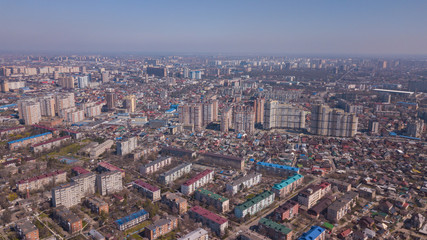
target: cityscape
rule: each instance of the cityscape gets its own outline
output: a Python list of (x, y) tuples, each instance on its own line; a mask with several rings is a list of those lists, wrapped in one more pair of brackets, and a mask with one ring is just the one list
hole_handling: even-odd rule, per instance
[[(117, 16), (118, 35), (117, 46), (109, 48), (110, 41), (101, 38), (94, 43), (83, 37), (75, 41), (62, 41), (62, 35), (81, 24), (77, 19), (70, 22), (70, 28), (52, 29), (58, 36), (48, 41), (36, 34), (30, 39), (31, 30), (7, 27), (0, 45), (0, 240), (24, 239), (29, 240), (121, 240), (158, 239), (201, 240), (216, 239), (239, 240), (308, 240), (427, 239), (427, 49), (425, 32), (413, 36), (408, 46), (379, 41), (380, 36), (365, 37), (367, 48), (340, 50), (339, 39), (317, 50), (297, 44), (287, 52), (274, 46), (282, 40), (268, 44), (260, 40), (255, 31), (246, 42), (246, 27), (241, 31), (242, 41), (231, 50), (222, 46), (227, 41), (221, 40), (214, 44), (198, 38), (222, 25), (220, 18), (231, 18), (227, 11), (218, 14), (217, 22), (211, 23), (197, 13), (206, 29), (193, 29), (187, 44), (180, 41), (180, 34), (171, 29), (163, 29), (169, 36), (158, 44), (133, 46), (133, 35), (124, 33), (126, 19), (152, 20), (155, 26), (162, 26), (164, 19), (155, 20), (155, 11), (167, 3), (136, 3), (128, 8), (130, 13), (138, 9), (148, 14), (143, 16)], [(248, 18), (259, 10), (259, 16), (286, 21), (271, 8), (283, 6), (273, 0), (271, 4), (249, 2), (245, 13), (235, 13), (235, 18)], [(405, 13), (413, 7), (418, 9), (391, 32), (399, 35), (412, 30), (411, 19), (427, 20), (422, 10), (426, 3), (415, 1), (400, 8)], [(175, 18), (175, 2), (158, 15), (172, 14), (171, 28), (189, 20), (183, 16)], [(11, 21), (20, 4), (7, 2), (0, 18)], [(30, 3), (21, 9), (23, 14), (31, 8), (38, 9), (43, 16), (36, 17), (42, 22), (54, 18), (43, 14), (46, 9), (44, 0), (41, 6)], [(67, 13), (57, 21), (68, 18), (70, 3), (53, 3), (51, 7)], [(123, 11), (123, 4), (106, 1), (105, 11)], [(226, 3), (219, 1), (217, 5), (202, 3), (194, 9), (220, 8)], [(111, 19), (98, 12), (87, 18), (102, 19), (106, 26)], [(217, 32), (218, 37), (242, 23), (243, 19)], [(75, 5), (84, 8), (77, 18), (93, 7), (92, 2), (85, 8), (80, 0)], [(386, 20), (394, 19), (388, 8), (380, 13)], [(349, 12), (350, 19), (364, 6), (354, 7), (354, 12)], [(277, 25), (273, 24), (259, 31), (266, 32)], [(301, 6), (289, 3), (291, 9), (299, 10)], [(374, 51), (374, 41), (384, 43)], [(263, 36), (270, 39), (281, 36), (272, 34)], [(11, 26), (31, 20), (23, 18)], [(237, 10), (236, 3), (230, 3), (230, 9)], [(185, 48), (194, 45), (194, 52)], [(389, 6), (398, 7), (392, 0)]]

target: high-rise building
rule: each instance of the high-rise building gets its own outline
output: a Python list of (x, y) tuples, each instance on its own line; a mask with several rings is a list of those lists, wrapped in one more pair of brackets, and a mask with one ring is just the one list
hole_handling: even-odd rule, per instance
[(9, 85), (7, 80), (3, 80), (1, 83), (1, 91), (4, 93), (9, 92)]
[(55, 116), (55, 100), (54, 96), (45, 96), (38, 99), (40, 106), (41, 116), (51, 117)]
[(18, 106), (19, 118), (24, 120), (25, 125), (31, 125), (39, 123), (41, 119), (41, 114), (40, 103), (35, 100), (37, 99), (25, 99), (23, 100), (19, 100), (18, 102)]
[(322, 104), (313, 106), (312, 110), (310, 132), (313, 134), (328, 136), (341, 137), (353, 137), (357, 133), (357, 129), (358, 119), (355, 114), (346, 113), (342, 110), (338, 109), (332, 109), (327, 106)]
[(166, 77), (167, 75), (167, 68), (163, 67), (147, 67), (147, 73), (148, 75), (152, 75), (160, 77)]
[(114, 91), (114, 89), (108, 88), (106, 91), (106, 96), (107, 106), (108, 110), (114, 110), (116, 106), (116, 95)]
[(59, 113), (63, 110), (65, 109), (74, 108), (75, 106), (75, 104), (74, 93), (64, 93), (62, 94), (57, 94), (55, 98), (56, 102), (55, 104), (56, 112)]
[(231, 107), (227, 107), (222, 111), (221, 118), (220, 128), (221, 132), (227, 132), (230, 130), (228, 129), (232, 127), (232, 109)]
[(265, 110), (264, 121), (263, 125), (264, 129), (280, 128), (284, 128), (299, 129), (305, 128), (305, 112), (301, 109), (292, 106), (288, 104), (280, 103), (274, 100), (269, 100), (265, 105)]
[(424, 130), (424, 121), (419, 119), (412, 121), (407, 124), (406, 134), (411, 137), (421, 138), (419, 137), (421, 137)]
[(255, 115), (255, 123), (259, 123), (263, 124), (264, 122), (264, 112), (265, 98), (263, 97), (259, 97), (254, 101)]
[(111, 194), (122, 190), (122, 174), (121, 172), (117, 170), (117, 171), (104, 172), (104, 173), (97, 175), (96, 182), (97, 191), (102, 195)]
[(235, 132), (241, 133), (242, 132), (250, 134), (255, 132), (255, 113), (252, 107), (248, 106), (237, 106), (234, 110), (233, 125)]
[(137, 137), (132, 137), (121, 141), (117, 142), (117, 154), (121, 156), (127, 155), (128, 154), (132, 152), (137, 146)]
[(190, 77), (191, 79), (200, 80), (202, 77), (202, 75), (201, 71), (197, 70), (198, 71), (190, 71)]
[(189, 69), (188, 68), (184, 68), (183, 71), (183, 76), (184, 78), (188, 78), (189, 76)]
[(178, 107), (179, 118), (179, 122), (185, 125), (193, 125), (196, 130), (200, 130), (202, 128), (203, 124), (203, 105), (200, 103), (196, 103), (192, 104), (185, 104), (181, 106)]
[(218, 100), (210, 100), (209, 102), (203, 103), (203, 125), (205, 126), (212, 122), (214, 122), (218, 120)]
[(87, 88), (89, 85), (89, 77), (87, 76), (81, 76), (83, 77), (78, 77), (78, 86), (80, 89), (85, 88)]
[(126, 96), (124, 100), (124, 107), (131, 113), (135, 112), (136, 108), (136, 99), (135, 95), (128, 95), (130, 96)]
[(370, 133), (377, 134), (379, 131), (379, 122), (377, 121), (370, 120), (369, 123), (368, 129)]
[(65, 78), (60, 78), (58, 81), (58, 85), (59, 85), (63, 88), (69, 89), (73, 89), (74, 87), (74, 78), (72, 77), (63, 77)]
[(103, 84), (104, 83), (111, 81), (110, 80), (109, 72), (102, 72), (101, 76)]

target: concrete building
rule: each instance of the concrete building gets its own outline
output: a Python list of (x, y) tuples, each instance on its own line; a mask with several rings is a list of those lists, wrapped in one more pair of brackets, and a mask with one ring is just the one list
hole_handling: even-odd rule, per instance
[(22, 147), (26, 147), (31, 144), (37, 144), (45, 141), (52, 138), (52, 133), (50, 132), (46, 132), (41, 134), (31, 136), (29, 137), (19, 139), (8, 142), (8, 146), (10, 150), (14, 150), (18, 149)]
[(96, 188), (96, 174), (91, 172), (87, 172), (89, 173), (78, 174), (80, 175), (76, 176), (71, 179), (72, 181), (77, 183), (80, 187), (80, 197), (88, 196), (94, 194), (95, 194)]
[(146, 71), (147, 75), (151, 76), (152, 75), (159, 77), (166, 77), (167, 75), (167, 68), (165, 67), (147, 67)]
[(185, 235), (180, 238), (177, 239), (179, 240), (209, 240), (209, 236), (208, 232), (204, 229), (203, 228), (199, 228)]
[(42, 142), (31, 146), (31, 151), (34, 151), (32, 152), (37, 153), (52, 149), (52, 148), (59, 147), (66, 142), (70, 141), (71, 140), (71, 136), (63, 136), (65, 137), (61, 137)]
[(233, 127), (236, 133), (245, 133), (250, 134), (254, 133), (255, 129), (255, 113), (252, 107), (246, 106), (239, 106), (234, 109), (233, 116)]
[(120, 171), (122, 175), (122, 178), (126, 177), (125, 176), (125, 171), (121, 169), (118, 167), (106, 162), (99, 162), (97, 168), (98, 171), (102, 173), (103, 172)]
[(276, 184), (273, 185), (272, 190), (278, 197), (285, 197), (297, 188), (297, 187), (301, 185), (303, 181), (303, 176), (299, 174), (295, 174), (295, 175), (290, 177), (285, 180), (282, 180), (280, 183)]
[(189, 214), (191, 218), (195, 219), (195, 221), (202, 222), (202, 224), (208, 227), (215, 233), (220, 236), (225, 234), (225, 231), (228, 227), (228, 220), (199, 206), (195, 206), (190, 209)]
[(232, 129), (232, 108), (230, 107), (224, 109), (221, 115), (221, 119), (220, 128), (221, 132), (228, 132), (231, 127)]
[(170, 147), (163, 147), (161, 151), (162, 154), (176, 156), (176, 157), (180, 157), (195, 158), (196, 156), (196, 152), (194, 151), (184, 149), (180, 148)]
[(55, 105), (56, 113), (59, 115), (60, 112), (66, 109), (73, 108), (75, 107), (75, 102), (74, 93), (60, 93), (62, 94), (57, 94), (55, 97)]
[(331, 184), (327, 182), (323, 182), (318, 185), (311, 185), (307, 187), (298, 194), (298, 203), (303, 206), (304, 206), (308, 209), (309, 209), (313, 206), (322, 198), (328, 193), (331, 191)]
[(178, 214), (182, 214), (187, 212), (188, 204), (187, 200), (184, 198), (183, 198), (176, 193), (167, 192), (167, 193), (162, 196), (162, 203), (166, 204), (174, 212), (175, 210)]
[(157, 201), (161, 199), (161, 192), (159, 188), (150, 184), (147, 183), (139, 179), (133, 182), (133, 187), (139, 191), (143, 196), (149, 199), (154, 202), (155, 201)]
[(332, 184), (332, 187), (334, 187), (336, 186), (340, 192), (349, 192), (351, 189), (351, 184), (346, 182), (334, 179), (328, 179), (328, 182)]
[(84, 204), (94, 213), (100, 214), (103, 212), (106, 214), (110, 213), (109, 212), (109, 207), (108, 203), (107, 203), (100, 198), (98, 197), (90, 197), (86, 199), (85, 198)]
[(105, 195), (114, 193), (122, 190), (123, 189), (122, 180), (122, 175), (120, 171), (113, 171), (109, 172), (105, 172), (100, 174), (96, 176), (96, 182), (97, 192), (103, 196)]
[(57, 171), (45, 174), (34, 177), (21, 180), (17, 182), (16, 186), (19, 192), (24, 192), (28, 190), (30, 191), (43, 189), (49, 185), (53, 185), (63, 183), (67, 180), (65, 171)]
[(117, 154), (121, 156), (124, 156), (131, 153), (131, 152), (137, 148), (137, 137), (131, 137), (117, 142)]
[(96, 158), (102, 154), (107, 150), (111, 148), (113, 146), (114, 142), (113, 140), (106, 140), (106, 141), (102, 143), (97, 145), (89, 150), (88, 149), (90, 158)]
[(102, 72), (101, 75), (101, 79), (103, 83), (109, 82), (110, 81), (110, 77), (109, 72)]
[(124, 98), (124, 108), (128, 110), (128, 112), (133, 113), (135, 112), (136, 108), (136, 99), (135, 95), (129, 95)]
[(289, 200), (274, 210), (273, 216), (276, 221), (281, 221), (279, 222), (286, 220), (290, 220), (294, 217), (298, 215), (299, 210), (299, 206), (298, 202), (291, 200)]
[(25, 220), (23, 221), (19, 221), (15, 226), (16, 231), (21, 239), (28, 240), (39, 240), (39, 231), (37, 227), (30, 221), (29, 220)]
[(38, 102), (40, 103), (40, 110), (41, 116), (50, 117), (54, 117), (55, 115), (55, 100), (54, 96), (46, 96), (38, 98)]
[(177, 179), (181, 177), (185, 174), (190, 173), (192, 167), (192, 163), (183, 163), (179, 165), (170, 170), (160, 174), (159, 178), (159, 182), (162, 184), (167, 185), (174, 182)]
[(167, 234), (172, 231), (178, 227), (178, 220), (176, 217), (170, 216), (169, 217), (165, 219), (161, 219), (156, 221), (152, 224), (151, 224), (144, 229), (144, 236), (150, 240), (156, 239), (162, 236)]
[(19, 100), (17, 104), (18, 104), (18, 110), (20, 119), (24, 120), (25, 125), (31, 125), (39, 123), (41, 120), (41, 114), (40, 103), (35, 100), (37, 99), (26, 99), (24, 100)]
[(253, 215), (267, 207), (273, 203), (275, 198), (275, 194), (273, 192), (269, 191), (265, 191), (262, 193), (258, 194), (258, 195), (235, 207), (234, 211), (234, 215), (238, 218), (244, 218), (247, 214)]
[(193, 126), (195, 130), (201, 130), (203, 127), (203, 104), (201, 103), (195, 103), (191, 104), (185, 104), (181, 106), (178, 106), (179, 122), (183, 124), (184, 125), (191, 125)]
[(140, 167), (140, 173), (146, 176), (147, 175), (151, 174), (158, 171), (164, 167), (170, 165), (172, 162), (172, 157), (160, 157), (153, 161)]
[(23, 126), (17, 126), (19, 127), (15, 127), (3, 129), (0, 130), (0, 137), (4, 137), (8, 135), (14, 134), (21, 133), (25, 131), (25, 127)]
[(55, 220), (57, 220), (60, 226), (71, 234), (74, 234), (82, 230), (82, 221), (79, 217), (64, 206), (60, 206), (53, 210), (54, 211), (53, 215)]
[(379, 132), (379, 122), (377, 121), (370, 120), (369, 122), (368, 129), (371, 134), (378, 134)]
[(203, 126), (205, 126), (209, 124), (210, 123), (218, 121), (218, 100), (210, 100), (208, 101), (203, 103), (203, 117), (202, 115)]
[(420, 119), (415, 119), (417, 120), (412, 121), (407, 124), (406, 132), (407, 136), (418, 138), (421, 138), (423, 134), (424, 128), (424, 121)]
[(230, 156), (208, 152), (206, 152), (200, 155), (204, 157), (200, 160), (203, 162), (210, 165), (218, 165), (224, 168), (232, 168), (241, 171), (245, 170), (244, 169), (245, 163), (244, 159), (240, 157)]
[(89, 80), (88, 76), (80, 76), (82, 77), (77, 77), (78, 86), (80, 89), (87, 88), (89, 85)]
[(265, 105), (265, 112), (263, 125), (264, 129), (282, 128), (295, 129), (301, 129), (305, 128), (305, 120), (306, 118), (305, 111), (291, 105), (282, 103), (275, 101), (269, 100)]
[(325, 229), (318, 226), (312, 226), (308, 231), (302, 234), (303, 235), (299, 237), (298, 240), (325, 240), (326, 238), (326, 231)]
[(81, 197), (82, 199), (81, 191), (81, 187), (78, 183), (74, 182), (70, 182), (72, 183), (67, 183), (52, 189), (52, 205), (55, 207), (60, 206), (71, 207), (80, 203), (81, 203)]
[(266, 218), (261, 218), (258, 224), (260, 234), (261, 233), (269, 237), (273, 240), (292, 240), (293, 233), (291, 229), (288, 228), (283, 225)]
[(119, 230), (123, 231), (136, 225), (148, 219), (149, 217), (149, 213), (143, 209), (140, 210), (127, 216), (122, 218), (115, 221), (115, 224)]
[(107, 89), (106, 90), (106, 98), (107, 106), (108, 110), (114, 110), (116, 106), (116, 102), (117, 98), (115, 93), (114, 90), (114, 89), (109, 88)]
[(346, 192), (342, 197), (338, 199), (329, 206), (327, 210), (327, 216), (326, 218), (330, 221), (336, 223), (343, 217), (348, 213), (350, 212), (352, 207), (356, 206), (356, 201), (359, 195), (355, 192)]
[(195, 191), (195, 199), (206, 204), (210, 206), (214, 206), (218, 211), (222, 213), (230, 211), (229, 210), (229, 199), (222, 196), (218, 194), (212, 192), (203, 188), (200, 188)]
[(58, 85), (62, 87), (62, 88), (69, 89), (73, 89), (74, 87), (74, 78), (72, 77), (62, 77), (64, 78), (59, 78), (58, 81)]
[(204, 170), (204, 171), (198, 174), (181, 185), (181, 192), (187, 196), (192, 194), (196, 189), (205, 185), (213, 180), (214, 172), (211, 170)]
[(262, 178), (262, 174), (256, 173), (252, 173), (242, 177), (231, 182), (226, 184), (226, 189), (229, 194), (233, 195), (239, 192), (245, 188), (248, 189), (255, 185), (259, 184)]
[(282, 176), (289, 176), (293, 175), (297, 173), (298, 175), (299, 171), (299, 168), (287, 166), (288, 165), (281, 165), (272, 163), (262, 162), (257, 162), (256, 167), (257, 171), (263, 171), (268, 173)]
[(342, 110), (338, 109), (332, 109), (325, 105), (315, 105), (312, 109), (310, 132), (313, 134), (326, 136), (343, 137), (354, 137), (357, 132), (358, 119), (355, 114), (346, 113)]
[(255, 115), (255, 123), (258, 124), (263, 124), (264, 122), (265, 104), (265, 98), (263, 97), (259, 97), (254, 101)]

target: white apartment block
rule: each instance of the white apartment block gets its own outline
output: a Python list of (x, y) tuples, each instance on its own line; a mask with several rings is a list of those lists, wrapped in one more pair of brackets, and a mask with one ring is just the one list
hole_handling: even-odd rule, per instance
[(183, 184), (181, 186), (181, 192), (186, 195), (190, 195), (191, 194), (198, 188), (203, 186), (212, 181), (214, 176), (214, 172), (211, 170), (204, 170), (204, 171), (198, 174), (194, 177), (193, 178), (188, 180)]
[(161, 157), (151, 162), (140, 167), (140, 173), (144, 175), (152, 174), (153, 173), (158, 171), (162, 168), (171, 164), (172, 162), (172, 157)]
[(251, 188), (251, 187), (256, 185), (259, 184), (262, 178), (262, 174), (258, 173), (251, 173), (253, 174), (249, 174), (231, 182), (231, 183), (226, 184), (226, 191), (232, 195), (236, 194), (244, 188)]
[(203, 228), (199, 228), (189, 233), (178, 239), (179, 240), (208, 240), (209, 238), (208, 232), (204, 229)]
[(192, 163), (183, 163), (168, 171), (161, 174), (160, 174), (159, 178), (159, 182), (166, 185), (172, 183), (177, 179), (190, 172), (192, 167)]
[(106, 140), (106, 141), (96, 146), (91, 149), (90, 148), (89, 154), (91, 158), (95, 158), (99, 156), (105, 152), (105, 151), (113, 146), (114, 142), (113, 140)]
[(31, 125), (39, 123), (41, 119), (41, 114), (40, 103), (35, 100), (37, 99), (25, 99), (27, 100), (22, 100), (18, 101), (18, 106), (19, 118), (24, 120), (25, 125)]
[(80, 185), (81, 193), (82, 196), (87, 196), (95, 193), (96, 187), (95, 189), (96, 181), (96, 174), (91, 172), (89, 173), (81, 174), (77, 176), (72, 178), (72, 181), (77, 183)]
[(127, 155), (128, 154), (135, 150), (137, 146), (137, 137), (132, 137), (125, 140), (119, 141), (117, 143), (117, 154), (121, 156)]
[(307, 207), (307, 209), (309, 209), (315, 205), (320, 199), (324, 197), (327, 193), (331, 191), (331, 184), (327, 182), (322, 182), (321, 184), (317, 185), (311, 185), (307, 187), (298, 194), (298, 203), (303, 206)]
[(67, 207), (67, 208), (71, 207), (80, 203), (83, 196), (81, 194), (81, 187), (78, 183), (74, 182), (64, 184), (60, 186), (53, 189), (52, 190), (52, 203), (53, 207), (62, 206), (60, 205)]
[(123, 187), (122, 182), (122, 175), (120, 171), (113, 171), (109, 172), (105, 172), (101, 174), (97, 175), (96, 182), (97, 192), (104, 196), (105, 195), (114, 193), (122, 190)]

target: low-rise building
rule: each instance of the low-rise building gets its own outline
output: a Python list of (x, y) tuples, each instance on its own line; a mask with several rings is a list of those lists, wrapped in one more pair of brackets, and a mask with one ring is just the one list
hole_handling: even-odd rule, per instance
[(18, 181), (16, 185), (18, 190), (18, 191), (23, 192), (28, 190), (30, 191), (34, 190), (38, 190), (50, 185), (58, 184), (66, 182), (66, 172), (64, 171), (57, 171), (49, 173), (30, 178), (25, 179)]
[(333, 187), (336, 186), (340, 192), (349, 192), (351, 189), (351, 184), (346, 182), (334, 179), (330, 179), (327, 181), (331, 183)]
[(97, 192), (101, 194), (102, 196), (120, 191), (123, 189), (122, 176), (121, 172), (119, 171), (112, 171), (110, 172), (105, 172), (97, 175), (96, 178), (96, 182)]
[(375, 199), (376, 197), (376, 190), (368, 187), (359, 187), (358, 190), (359, 195), (362, 199), (363, 198), (370, 200), (370, 201)]
[(315, 185), (311, 185), (307, 187), (298, 194), (298, 201), (300, 205), (304, 206), (308, 209), (312, 207), (323, 197), (328, 193), (331, 191), (331, 184), (327, 182), (322, 182), (321, 184)]
[(172, 212), (176, 211), (178, 214), (182, 214), (187, 212), (188, 208), (188, 203), (186, 199), (181, 197), (178, 194), (174, 193), (168, 192), (162, 196), (162, 202), (171, 208)]
[(244, 218), (247, 214), (253, 215), (272, 204), (274, 201), (275, 197), (275, 193), (274, 193), (270, 191), (265, 191), (262, 193), (258, 194), (258, 195), (235, 207), (234, 211), (234, 215), (238, 218)]
[(195, 191), (195, 199), (201, 202), (205, 203), (209, 205), (213, 205), (217, 210), (223, 213), (229, 211), (229, 199), (226, 198), (218, 194), (216, 194), (208, 190), (201, 188), (200, 188)]
[(71, 136), (64, 136), (62, 137), (61, 137), (53, 139), (36, 144), (32, 145), (30, 150), (34, 152), (35, 153), (43, 152), (44, 151), (49, 150), (55, 147), (59, 147), (64, 143), (70, 140), (71, 140)]
[(109, 212), (109, 207), (108, 203), (107, 203), (100, 198), (96, 197), (90, 197), (85, 200), (85, 205), (89, 208), (90, 208), (92, 212), (99, 214), (100, 214), (103, 212), (106, 214), (110, 213)]
[(287, 179), (280, 182), (281, 183), (275, 184), (273, 185), (272, 190), (278, 197), (284, 197), (288, 194), (295, 190), (296, 188), (302, 184), (303, 180), (303, 176), (299, 174), (295, 174)]
[(27, 220), (23, 221), (21, 221), (17, 223), (16, 223), (15, 227), (16, 231), (20, 237), (21, 239), (28, 240), (39, 240), (39, 231), (35, 225), (31, 222)]
[(251, 187), (256, 185), (259, 184), (262, 178), (262, 174), (258, 173), (253, 173), (244, 176), (231, 182), (226, 184), (226, 189), (229, 194), (233, 195), (237, 193), (243, 189), (244, 188), (251, 188)]
[(298, 238), (298, 240), (325, 240), (326, 238), (326, 231), (325, 229), (318, 226), (312, 226), (307, 232), (303, 233), (301, 237)]
[(113, 140), (106, 140), (106, 141), (102, 143), (97, 145), (90, 149), (88, 149), (89, 153), (89, 156), (92, 158), (96, 158), (102, 154), (107, 150), (111, 148), (113, 146), (114, 142)]
[(268, 174), (281, 175), (279, 176), (288, 175), (294, 175), (295, 173), (299, 173), (299, 168), (289, 166), (285, 165), (281, 165), (272, 163), (264, 162), (258, 162), (257, 161), (256, 166), (257, 171), (264, 171), (270, 173)]
[(289, 200), (275, 209), (273, 215), (274, 215), (274, 219), (277, 221), (289, 220), (298, 215), (299, 206), (298, 202), (291, 200)]
[(332, 222), (337, 222), (349, 212), (350, 212), (352, 207), (354, 207), (356, 203), (356, 199), (359, 197), (358, 193), (354, 192), (348, 192), (340, 198), (338, 199), (329, 206), (327, 212), (327, 219)]
[(144, 175), (148, 175), (158, 171), (162, 168), (171, 164), (172, 162), (172, 158), (170, 157), (161, 157), (151, 162), (140, 167), (140, 173)]
[(209, 238), (208, 232), (204, 229), (203, 228), (199, 228), (187, 234), (180, 238), (177, 239), (179, 240), (208, 240)]
[(118, 229), (122, 231), (132, 227), (144, 221), (149, 218), (149, 213), (143, 209), (142, 209), (138, 211), (120, 219), (116, 220), (115, 223), (118, 228)]
[(192, 158), (197, 156), (195, 155), (197, 155), (195, 151), (188, 150), (179, 148), (171, 147), (163, 147), (161, 151), (162, 154), (170, 155), (180, 157), (185, 157)]
[(159, 188), (143, 181), (138, 179), (133, 182), (133, 187), (136, 189), (146, 197), (149, 198), (152, 202), (160, 200), (161, 196), (161, 192)]
[(3, 129), (0, 130), (0, 137), (2, 137), (12, 134), (21, 133), (25, 131), (25, 127), (23, 126), (17, 126), (19, 127), (15, 127)]
[(77, 233), (78, 232), (82, 230), (82, 221), (79, 217), (64, 206), (58, 206), (54, 211), (54, 217), (58, 222), (60, 226), (61, 226), (67, 231), (71, 234)]
[(236, 169), (242, 171), (244, 170), (245, 163), (244, 159), (240, 157), (230, 156), (219, 154), (208, 152), (202, 154), (202, 160), (204, 163), (216, 165), (228, 168), (230, 167), (234, 169)]
[(193, 193), (197, 188), (201, 187), (210, 182), (213, 180), (214, 173), (212, 170), (208, 170), (208, 169), (200, 173), (191, 179), (187, 180), (185, 183), (181, 185), (181, 192), (186, 195), (189, 195)]
[(156, 221), (152, 224), (146, 227), (144, 231), (144, 235), (150, 240), (156, 239), (161, 236), (165, 235), (177, 228), (178, 224), (178, 220), (176, 217), (170, 216), (169, 217), (165, 219), (161, 219)]
[(292, 230), (288, 228), (283, 225), (266, 218), (261, 218), (258, 225), (259, 229), (259, 232), (269, 237), (273, 240), (292, 240), (292, 236), (293, 234)]
[(46, 132), (41, 134), (31, 136), (29, 137), (19, 139), (8, 142), (8, 146), (10, 150), (14, 150), (18, 149), (22, 147), (25, 147), (31, 144), (35, 144), (40, 143), (49, 139), (52, 138), (52, 133), (50, 132)]
[(160, 174), (159, 178), (159, 182), (162, 184), (167, 185), (172, 183), (177, 179), (190, 172), (192, 167), (192, 163), (183, 163), (179, 165), (168, 171), (161, 174)]
[(248, 229), (249, 230), (243, 231), (244, 232), (240, 233), (239, 238), (241, 240), (271, 240), (271, 239), (265, 236), (260, 234), (260, 233), (255, 232)]
[(222, 217), (203, 208), (199, 206), (194, 206), (189, 210), (190, 217), (198, 221), (207, 226), (214, 232), (218, 235), (220, 236), (224, 234), (228, 226), (228, 220)]

